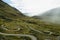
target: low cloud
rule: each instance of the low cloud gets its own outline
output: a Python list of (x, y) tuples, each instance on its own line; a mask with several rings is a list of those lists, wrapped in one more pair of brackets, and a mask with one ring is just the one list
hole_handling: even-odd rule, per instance
[(60, 0), (8, 0), (12, 2), (13, 3), (9, 3), (10, 5), (16, 8), (22, 12), (23, 13), (28, 13), (29, 16), (38, 15), (36, 14), (41, 14), (46, 11), (57, 7), (60, 7)]

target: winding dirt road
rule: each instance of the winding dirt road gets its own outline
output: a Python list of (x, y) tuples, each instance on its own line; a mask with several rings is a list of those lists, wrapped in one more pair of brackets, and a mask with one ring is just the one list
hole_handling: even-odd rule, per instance
[[(32, 35), (22, 34), (9, 34), (0, 32), (1, 35), (10, 36), (17, 36), (28, 37), (32, 39), (30, 40), (37, 40), (37, 38), (36, 37)], [(4, 27), (1, 28), (8, 31), (10, 29), (8, 29)], [(12, 30), (15, 31), (19, 31), (21, 29), (16, 29), (18, 30)]]
[(32, 39), (30, 40), (36, 40), (38, 39), (34, 36), (25, 34), (9, 34), (0, 32), (1, 35), (10, 36), (17, 36), (28, 37)]

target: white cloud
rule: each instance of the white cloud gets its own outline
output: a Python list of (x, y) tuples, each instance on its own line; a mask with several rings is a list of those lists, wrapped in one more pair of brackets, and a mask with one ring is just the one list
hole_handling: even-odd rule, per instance
[(27, 13), (32, 16), (34, 15), (41, 14), (46, 11), (57, 7), (60, 7), (60, 0), (9, 0), (13, 3), (11, 5), (15, 7), (19, 10), (24, 13)]

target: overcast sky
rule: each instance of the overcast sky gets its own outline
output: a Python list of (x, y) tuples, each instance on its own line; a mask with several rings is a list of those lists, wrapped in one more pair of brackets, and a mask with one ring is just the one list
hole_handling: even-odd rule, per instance
[(60, 7), (60, 0), (2, 0), (8, 3), (10, 5), (16, 8), (22, 12), (22, 13), (26, 13), (30, 16), (34, 16), (35, 15), (44, 13), (46, 11), (50, 10), (54, 8)]

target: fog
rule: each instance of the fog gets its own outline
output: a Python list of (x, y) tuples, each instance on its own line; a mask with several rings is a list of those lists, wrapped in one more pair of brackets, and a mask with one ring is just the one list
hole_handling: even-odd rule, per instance
[(54, 8), (60, 7), (60, 0), (2, 0), (7, 3), (13, 7), (14, 7), (20, 11), (24, 14), (28, 16), (34, 16), (40, 14), (40, 15), (44, 13), (46, 11), (50, 10)]
[(42, 18), (43, 21), (54, 23), (60, 24), (60, 7), (56, 8), (46, 11), (48, 12), (43, 12), (45, 13), (40, 16), (41, 15), (37, 15), (38, 18)]

